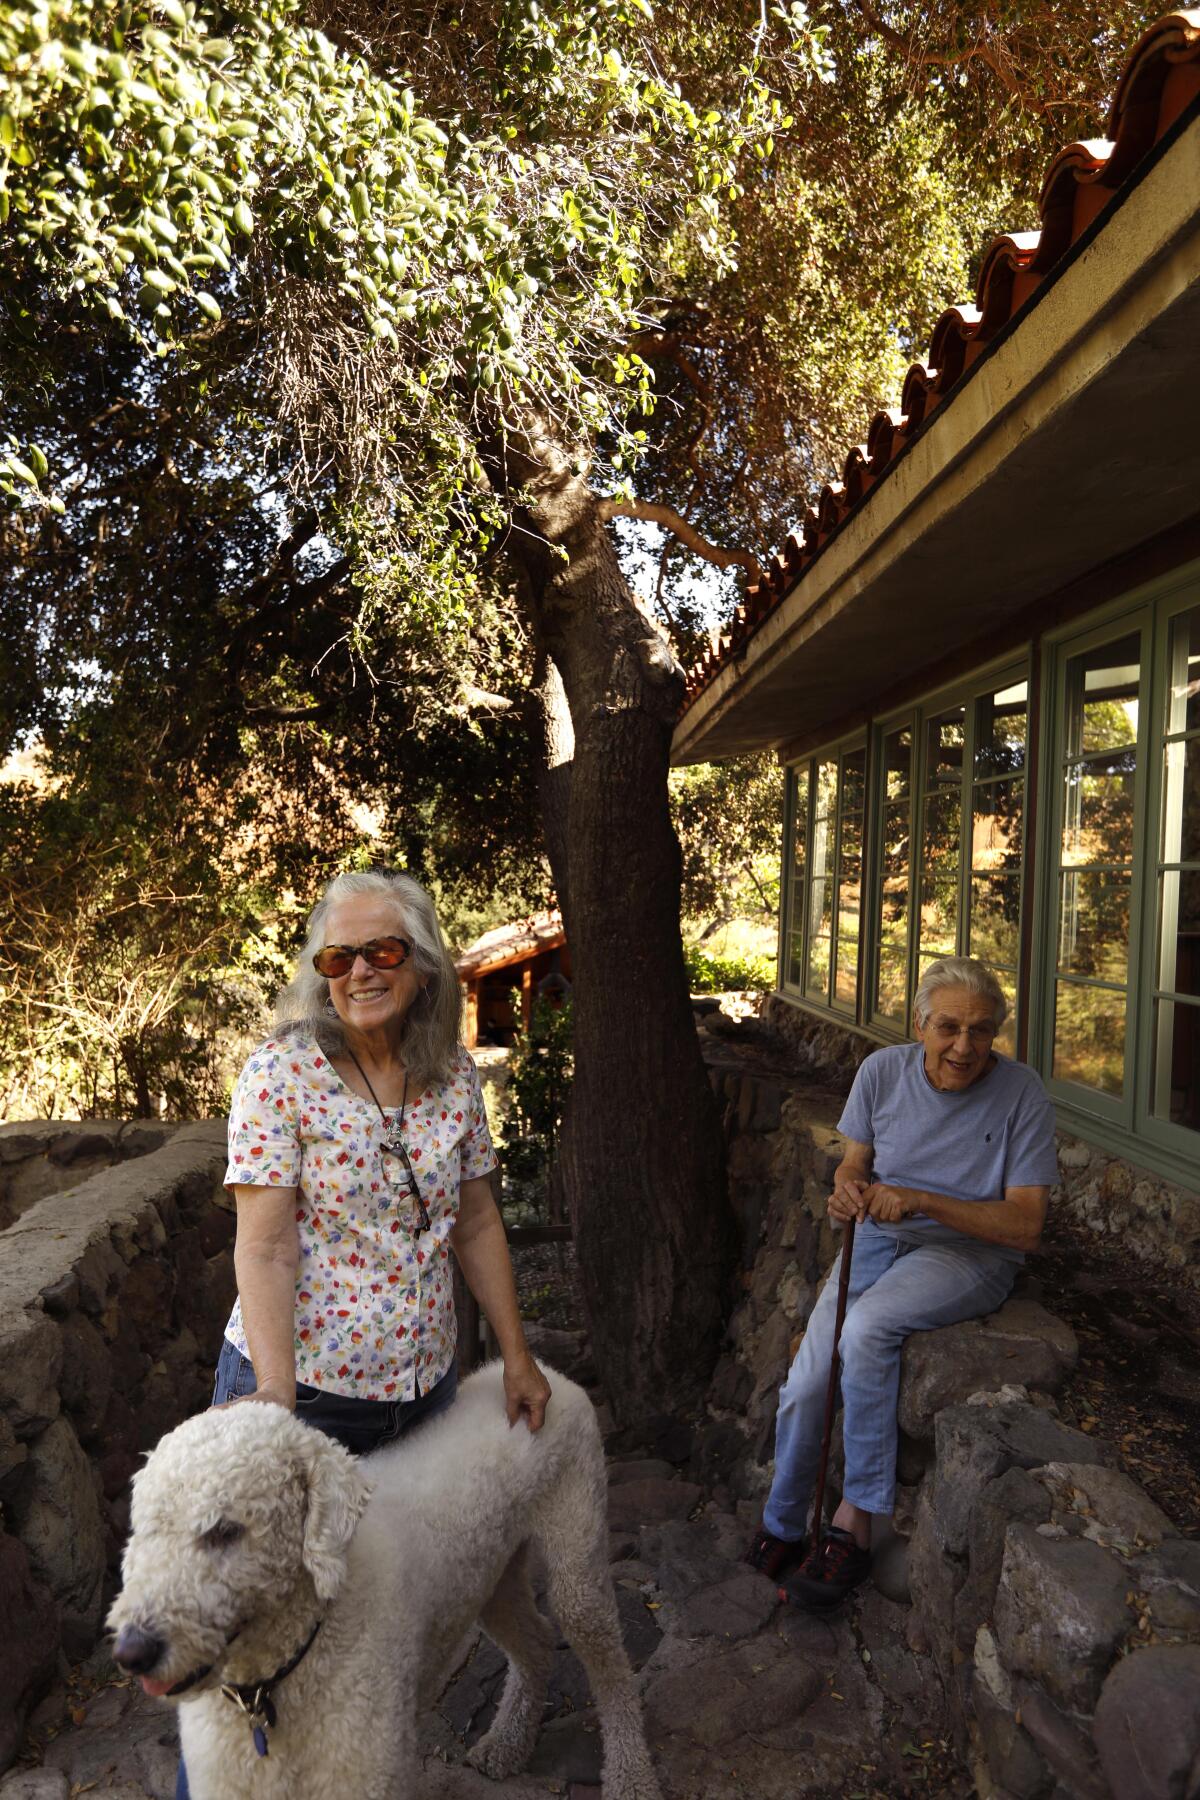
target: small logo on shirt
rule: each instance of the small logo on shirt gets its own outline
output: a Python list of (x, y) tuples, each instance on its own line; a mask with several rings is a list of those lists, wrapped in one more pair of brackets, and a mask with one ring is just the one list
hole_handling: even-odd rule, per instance
[(991, 1133), (989, 1132), (985, 1134), (985, 1142), (991, 1143)]

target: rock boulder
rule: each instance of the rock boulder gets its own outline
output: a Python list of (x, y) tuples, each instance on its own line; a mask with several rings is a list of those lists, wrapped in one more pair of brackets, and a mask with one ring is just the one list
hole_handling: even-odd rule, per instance
[(1095, 1705), (1110, 1665), (1136, 1619), (1125, 1598), (1130, 1586), (1129, 1574), (1118, 1558), (1086, 1539), (1042, 1535), (1047, 1530), (1016, 1521), (1008, 1529), (995, 1609), (995, 1638), (1006, 1668), (1039, 1686), (1067, 1711), (1089, 1713)]
[(1105, 1681), (1096, 1709), (1093, 1732), (1103, 1771), (1113, 1794), (1124, 1800), (1184, 1800), (1200, 1791), (1200, 1645), (1163, 1645), (1146, 1647), (1117, 1662)]
[(977, 1391), (1014, 1383), (1047, 1393), (1057, 1393), (1078, 1361), (1078, 1343), (1070, 1327), (1028, 1296), (1011, 1297), (994, 1315), (935, 1330), (911, 1334), (904, 1345), (898, 1415), (901, 1429), (916, 1439), (932, 1439), (936, 1417), (944, 1408), (964, 1402)]

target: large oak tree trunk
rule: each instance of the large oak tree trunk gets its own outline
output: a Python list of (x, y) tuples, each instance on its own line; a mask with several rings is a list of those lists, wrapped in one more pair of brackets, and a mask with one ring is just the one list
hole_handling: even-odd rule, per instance
[(574, 728), (566, 833), (576, 1062), (574, 1088), (560, 1146), (560, 1174), (567, 1193), (596, 1359), (615, 1417), (621, 1424), (690, 1406), (699, 1398), (715, 1360), (733, 1265), (733, 1231), (726, 1193), (722, 1136), (690, 1009), (679, 926), (681, 860), (668, 806), (666, 775), (672, 730), (682, 691), (681, 672), (629, 593), (594, 495), (553, 444), (531, 436), (518, 466), (510, 441), (508, 477), (523, 483), (526, 510), (518, 546), (541, 639), (560, 673)]

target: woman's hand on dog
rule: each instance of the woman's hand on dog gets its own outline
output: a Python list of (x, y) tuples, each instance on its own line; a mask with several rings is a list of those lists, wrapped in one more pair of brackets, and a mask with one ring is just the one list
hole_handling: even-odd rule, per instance
[(544, 1422), (546, 1408), (551, 1392), (549, 1382), (528, 1351), (524, 1351), (511, 1361), (505, 1361), (503, 1378), (507, 1419), (511, 1427), (523, 1417), (531, 1433), (540, 1430)]

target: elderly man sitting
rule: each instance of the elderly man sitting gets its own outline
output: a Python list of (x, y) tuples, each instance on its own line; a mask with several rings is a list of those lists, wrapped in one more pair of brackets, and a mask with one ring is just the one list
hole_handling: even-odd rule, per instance
[(900, 1354), (906, 1336), (990, 1313), (1005, 1300), (1025, 1253), (1038, 1247), (1051, 1186), (1057, 1179), (1053, 1108), (1035, 1071), (992, 1049), (1008, 1005), (994, 973), (974, 959), (944, 958), (927, 967), (914, 1007), (918, 1043), (877, 1050), (859, 1069), (838, 1126), (847, 1143), (827, 1207), (832, 1220), (857, 1220), (840, 1354), (845, 1456), (844, 1494), (827, 1536), (817, 1535), (807, 1556), (804, 1536), (819, 1459), (833, 1341), (840, 1256), (818, 1301), (779, 1398), (774, 1481), (747, 1561), (775, 1579), (791, 1576), (788, 1589), (800, 1603), (820, 1611), (836, 1604), (870, 1572), (870, 1516), (891, 1514), (894, 1499)]

